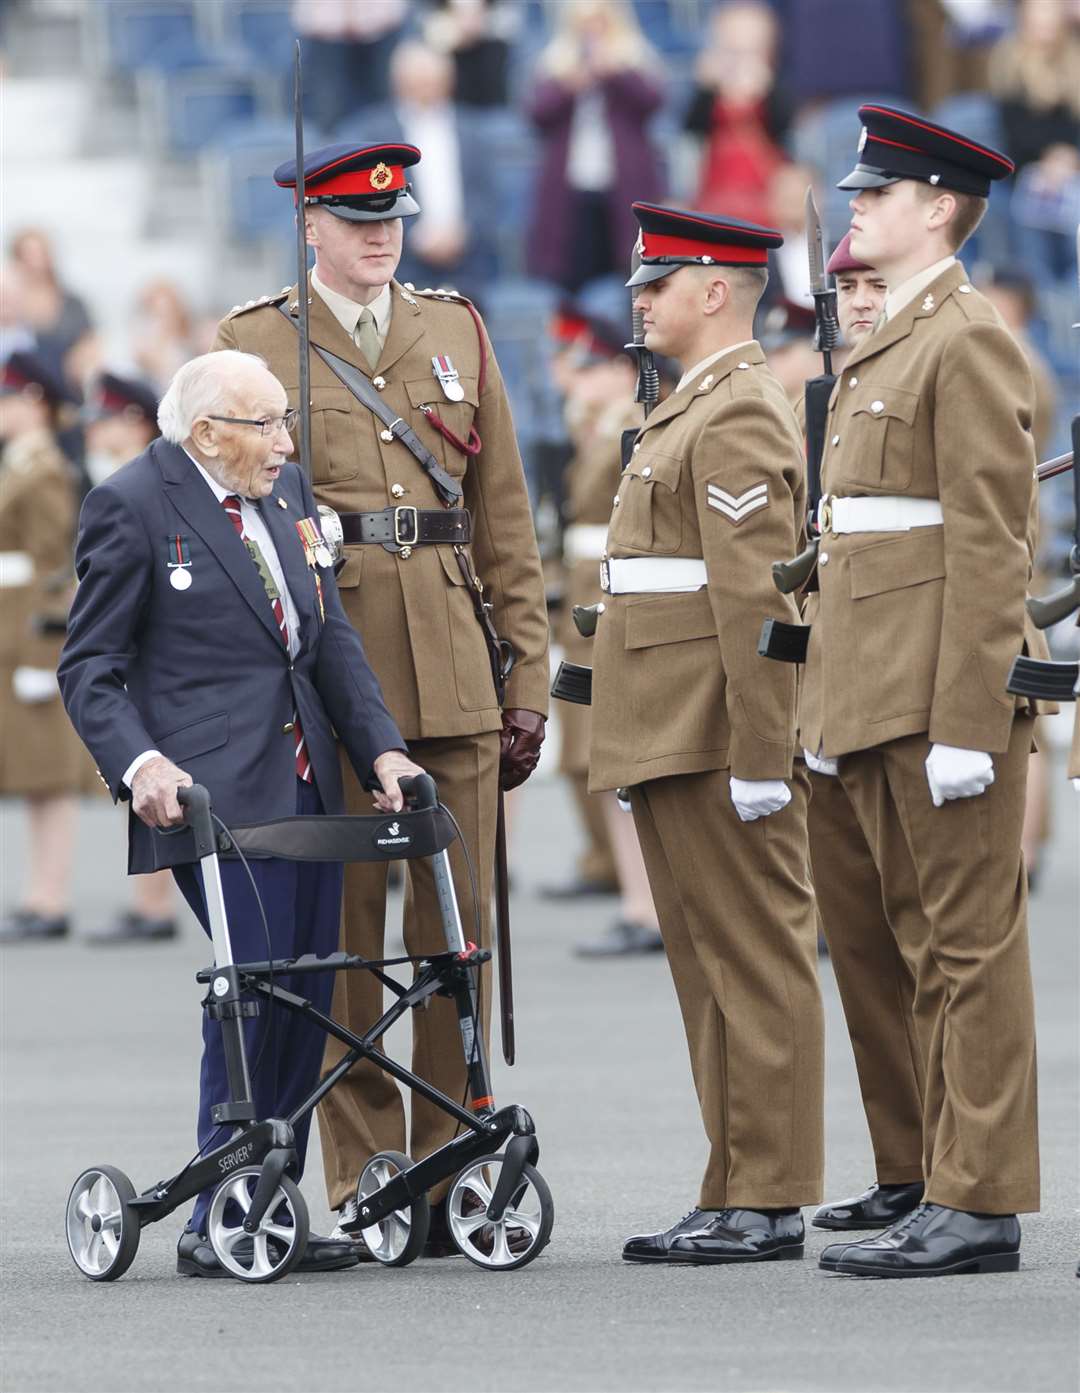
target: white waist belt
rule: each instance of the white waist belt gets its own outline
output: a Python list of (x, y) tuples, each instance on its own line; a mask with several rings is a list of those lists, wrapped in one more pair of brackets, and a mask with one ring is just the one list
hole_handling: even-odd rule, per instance
[(32, 581), (34, 573), (33, 557), (29, 553), (18, 551), (0, 552), (0, 588), (15, 587), (28, 585)]
[(830, 531), (834, 533), (893, 532), (943, 524), (943, 512), (940, 500), (905, 496), (879, 496), (875, 497), (828, 497), (822, 500), (819, 516), (823, 531)]
[(563, 536), (563, 546), (564, 560), (569, 563), (591, 560), (600, 560), (603, 556), (607, 539), (608, 528), (606, 524), (593, 525), (581, 524), (572, 524), (565, 529)]
[(610, 594), (658, 593), (687, 593), (699, 590), (707, 584), (707, 574), (704, 560), (699, 558), (673, 558), (644, 557), (603, 560), (601, 564), (601, 589)]

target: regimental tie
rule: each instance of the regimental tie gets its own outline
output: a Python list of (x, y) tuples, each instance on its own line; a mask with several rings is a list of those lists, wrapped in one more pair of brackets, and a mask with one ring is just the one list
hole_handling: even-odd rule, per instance
[[(243, 543), (259, 573), (274, 613), (283, 645), (288, 653), (289, 641), (289, 631), (281, 597), (258, 544), (245, 534), (240, 497), (231, 493), (222, 500), (222, 505), (234, 528)], [(295, 743), (295, 762), (297, 775), (305, 782), (313, 783), (313, 773), (298, 712), (294, 710), (292, 724)]]

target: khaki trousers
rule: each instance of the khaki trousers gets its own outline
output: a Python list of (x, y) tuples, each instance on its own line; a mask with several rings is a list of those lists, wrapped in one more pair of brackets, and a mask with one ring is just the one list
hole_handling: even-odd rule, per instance
[[(880, 871), (886, 913), (895, 933), (921, 939), (899, 943), (906, 959), (917, 964), (916, 997), (923, 991), (939, 1000), (927, 1059), (923, 1159), (927, 1201), (966, 1211), (1001, 1214), (1039, 1210), (1039, 1181), (1034, 1010), (1027, 937), (1027, 889), (1020, 841), (1033, 720), (1017, 716), (1006, 753), (993, 755), (995, 782), (981, 795), (933, 807), (923, 765), (931, 744), (924, 733), (842, 757), (840, 775)], [(922, 916), (894, 912), (893, 905), (917, 898)]]
[(578, 859), (578, 874), (584, 882), (618, 886), (618, 874), (604, 809), (604, 796), (587, 792), (587, 773), (566, 775), (586, 838), (584, 849)]
[[(329, 1205), (337, 1209), (354, 1193), (359, 1175), (371, 1155), (387, 1149), (406, 1151), (417, 1161), (452, 1139), (458, 1124), (441, 1110), (412, 1093), (408, 1148), (404, 1104), (396, 1081), (370, 1063), (360, 1062), (337, 1084), (320, 1105), (319, 1121)], [(481, 911), (479, 932), (461, 840), (450, 848), (452, 871), (466, 939), (489, 947), (499, 752), (498, 732), (475, 735), (410, 741), (410, 756), (436, 779), (440, 798), (458, 821), (476, 875)], [(454, 1002), (437, 996), (412, 1014), (412, 1070), (460, 1103), (466, 1094), (465, 1057)], [(375, 959), (384, 956), (386, 865), (357, 863), (345, 866), (342, 951)], [(407, 860), (404, 924), (406, 951), (413, 955), (445, 950), (446, 945), (429, 863)], [(337, 973), (332, 1014), (355, 1033), (362, 1033), (383, 1014), (383, 987), (371, 973), (362, 970)], [(371, 798), (348, 767), (345, 772), (346, 800), (349, 813), (371, 812)], [(486, 1041), (490, 1036), (491, 972), (488, 966), (481, 973), (481, 1003)], [(347, 1051), (340, 1042), (328, 1038), (323, 1067), (329, 1070)]]
[(820, 1201), (823, 1165), (823, 1014), (816, 973), (816, 922), (807, 869), (805, 773), (792, 781), (793, 800), (783, 811), (750, 823), (740, 823), (730, 798), (728, 770), (650, 780), (630, 790), (631, 803), (687, 1035), (693, 1075), (710, 1150), (699, 1199), (700, 1208), (800, 1206)]
[[(928, 994), (927, 983), (941, 987), (937, 974), (919, 973), (923, 988), (916, 1015), (916, 964), (906, 961), (898, 941), (919, 942), (918, 931), (895, 936), (884, 911), (881, 881), (871, 851), (840, 778), (809, 772), (811, 793), (807, 819), (813, 883), (822, 930), (827, 941), (855, 1059), (863, 1105), (874, 1151), (876, 1178), (879, 1184), (909, 1183), (923, 1179), (923, 1106), (925, 1066), (941, 996), (940, 989)], [(903, 912), (922, 916), (917, 897), (910, 896)]]

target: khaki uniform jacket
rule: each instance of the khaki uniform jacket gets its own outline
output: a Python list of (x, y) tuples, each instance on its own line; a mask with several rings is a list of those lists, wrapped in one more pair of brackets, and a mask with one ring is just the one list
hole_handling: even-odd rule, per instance
[(28, 571), (27, 583), (3, 585), (0, 596), (0, 794), (41, 794), (77, 792), (86, 785), (89, 763), (64, 710), (58, 686), (53, 697), (28, 703), (16, 698), (12, 682), (17, 668), (30, 668), (55, 673), (64, 636), (37, 633), (36, 621), (44, 617), (65, 621), (74, 583), (73, 552), (78, 499), (75, 475), (50, 433), (43, 431), (25, 435), (7, 445), (0, 457), (0, 553), (8, 554), (1, 569), (13, 580)]
[[(472, 558), (501, 637), (510, 641), (517, 656), (504, 704), (547, 714), (548, 636), (544, 588), (530, 507), (506, 393), (489, 341), (481, 347), (472, 314), (456, 296), (412, 292), (394, 281), (392, 317), (384, 348), (374, 372), (316, 292), (310, 296), (310, 340), (384, 381), (384, 400), (410, 425), (447, 472), (461, 479), (473, 526)], [(455, 736), (500, 729), (501, 723), (485, 644), (452, 546), (417, 545), (408, 557), (368, 544), (347, 547), (338, 585), (347, 615), (360, 633), (387, 704), (406, 739)], [(380, 439), (381, 425), (312, 351), (311, 358), (311, 431), (314, 490), (318, 499), (340, 513), (379, 510), (399, 504), (434, 510), (443, 506), (428, 476), (403, 444)], [(283, 303), (297, 320), (296, 287), (276, 297), (233, 311), (220, 325), (215, 346), (260, 354), (287, 391), (291, 407), (298, 404), (298, 335), (275, 306)], [(429, 405), (462, 441), (474, 426), (484, 446), (473, 458), (451, 446), (428, 422), (422, 408)], [(432, 370), (432, 357), (448, 355), (459, 374), (465, 398), (458, 404), (445, 399)], [(486, 357), (486, 379), (482, 400), (478, 390), (482, 351)]]
[(969, 285), (962, 265), (954, 264), (882, 328), (854, 347), (830, 402), (823, 468), (824, 491), (837, 496), (899, 495), (941, 500), (945, 524), (896, 533), (824, 534), (817, 564), (820, 601), (810, 640), (801, 714), (803, 744), (833, 757), (925, 731), (931, 741), (996, 753), (1005, 751), (1018, 701), (1005, 693), (1008, 670), (1017, 653), (1046, 651), (1024, 610), (1037, 528), (1032, 427), (1034, 400), (1031, 375), (1021, 350), (987, 300)]
[(795, 416), (757, 343), (728, 352), (660, 405), (645, 422), (620, 485), (609, 531), (609, 556), (704, 557), (709, 581), (702, 591), (680, 594), (607, 596), (595, 639), (590, 789), (604, 789), (684, 773), (730, 768), (733, 775), (750, 781), (791, 776), (795, 728), (795, 673), (792, 665), (762, 660), (756, 650), (764, 619), (800, 622), (794, 599), (777, 593), (769, 569), (775, 558), (795, 554), (804, 511), (804, 452)]

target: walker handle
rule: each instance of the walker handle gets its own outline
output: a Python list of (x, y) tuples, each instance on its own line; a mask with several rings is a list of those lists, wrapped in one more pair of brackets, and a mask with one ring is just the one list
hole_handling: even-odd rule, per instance
[(184, 787), (177, 787), (177, 801), (184, 810), (185, 822), (194, 834), (196, 855), (200, 860), (216, 852), (216, 844), (211, 816), (211, 800), (208, 790), (199, 783)]
[(412, 776), (402, 776), (398, 781), (409, 811), (421, 811), (438, 807), (438, 794), (434, 779), (428, 773)]

